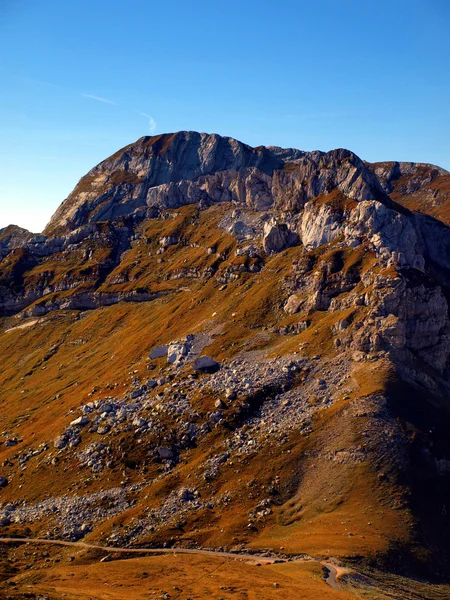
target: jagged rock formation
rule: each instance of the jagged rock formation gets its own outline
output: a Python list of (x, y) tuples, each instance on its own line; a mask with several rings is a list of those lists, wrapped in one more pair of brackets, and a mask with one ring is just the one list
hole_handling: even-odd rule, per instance
[(450, 199), (450, 173), (444, 169), (430, 164), (395, 162), (385, 162), (369, 165), (377, 176), (385, 192), (389, 194), (396, 201), (413, 210), (432, 215), (446, 223), (450, 223), (449, 203)]
[(144, 209), (165, 208), (174, 208), (188, 203), (237, 202), (259, 211), (275, 206), (279, 210), (298, 210), (309, 200), (337, 188), (348, 197), (363, 200), (380, 198), (384, 195), (378, 180), (357, 156), (346, 150), (339, 150), (327, 153), (317, 152), (308, 153), (271, 147), (252, 148), (233, 139), (193, 132), (180, 132), (175, 134), (142, 138), (101, 163), (84, 176), (72, 193), (61, 205), (46, 228), (45, 233), (52, 234), (70, 231), (88, 223), (108, 220)]
[(196, 193), (188, 190), (187, 182), (197, 181), (200, 177), (222, 172), (254, 169), (264, 174), (271, 174), (275, 168), (281, 167), (286, 160), (295, 159), (302, 155), (301, 151), (262, 147), (254, 149), (231, 138), (190, 132), (179, 133), (142, 138), (101, 163), (82, 178), (73, 192), (55, 213), (46, 229), (46, 234), (63, 229), (70, 230), (88, 222), (107, 220), (129, 213), (138, 208), (148, 205), (158, 205), (162, 201), (153, 195), (152, 188), (163, 186), (160, 191), (165, 198), (165, 207), (174, 206), (173, 196), (183, 193), (185, 197)]
[[(111, 521), (108, 539), (110, 543), (194, 539), (203, 544), (225, 545), (236, 539), (273, 547), (270, 527), (279, 527), (284, 546), (300, 551), (370, 556), (389, 562), (392, 548), (400, 548), (403, 565), (424, 556), (409, 547), (425, 549), (444, 572), (442, 553), (448, 505), (450, 446), (442, 432), (449, 423), (450, 317), (450, 229), (445, 223), (447, 172), (428, 165), (393, 163), (366, 164), (350, 151), (309, 152), (271, 147), (252, 148), (230, 138), (190, 131), (139, 139), (91, 170), (57, 211), (41, 236), (10, 227), (0, 233), (0, 313), (4, 326), (0, 338), (0, 350), (8, 357), (4, 366), (5, 401), (12, 416), (5, 446), (5, 475), (13, 504), (0, 507), (0, 522), (35, 524), (44, 519), (64, 537), (78, 539)], [(22, 479), (33, 486), (50, 464), (56, 470), (54, 498), (35, 491), (24, 499)], [(77, 463), (85, 476), (86, 495), (69, 501), (64, 497), (68, 469)], [(37, 413), (19, 433), (23, 401)], [(38, 404), (53, 407), (56, 422), (50, 428)], [(126, 511), (126, 528), (116, 531), (113, 518)], [(346, 524), (355, 517), (360, 536), (349, 536)], [(307, 549), (289, 535), (294, 522)], [(424, 482), (434, 490), (434, 498), (425, 498), (420, 489)], [(335, 547), (326, 536), (312, 539), (318, 531), (333, 531)], [(16, 476), (14, 461), (28, 469), (23, 479)], [(88, 489), (108, 481), (104, 494)], [(13, 338), (20, 359), (9, 351)], [(363, 501), (362, 518), (353, 515)], [(92, 509), (100, 497), (103, 506)]]
[[(55, 309), (89, 309), (125, 300), (145, 301), (159, 296), (149, 290), (134, 289), (121, 292), (98, 288), (120, 263), (123, 252), (129, 249), (137, 224), (147, 217), (158, 218), (164, 211), (195, 203), (204, 208), (212, 204), (230, 203), (261, 214), (261, 220), (252, 227), (237, 218), (229, 230), (235, 235), (244, 230), (246, 239), (261, 235), (262, 249), (265, 253), (279, 252), (301, 242), (307, 252), (339, 240), (340, 247), (356, 248), (366, 245), (383, 265), (411, 272), (433, 273), (431, 287), (414, 285), (410, 294), (416, 301), (406, 300), (404, 288), (411, 288), (404, 274), (398, 273), (402, 285), (393, 288), (388, 280), (375, 283), (368, 274), (361, 280), (367, 289), (376, 284), (380, 292), (363, 301), (378, 318), (399, 320), (395, 328), (380, 321), (374, 334), (352, 345), (370, 352), (381, 347), (413, 352), (441, 371), (445, 370), (449, 359), (447, 302), (445, 295), (450, 239), (449, 230), (428, 218), (412, 214), (393, 202), (387, 194), (402, 177), (411, 177), (404, 193), (416, 192), (436, 177), (445, 177), (445, 170), (430, 169), (425, 182), (419, 181), (424, 165), (385, 164), (368, 166), (347, 150), (307, 153), (276, 148), (251, 148), (230, 138), (189, 132), (145, 138), (117, 153), (93, 169), (55, 213), (45, 231), (51, 235), (33, 237), (28, 232), (13, 230), (3, 236), (3, 251), (11, 250), (3, 262), (1, 305), (4, 314), (12, 314), (32, 305), (24, 314), (38, 316)], [(75, 250), (91, 243), (102, 248), (102, 261), (76, 274), (73, 269), (58, 283), (53, 281), (51, 271), (27, 281), (27, 274), (42, 261), (42, 257), (71, 256), (80, 251), (86, 260), (92, 258), (94, 250)], [(309, 286), (311, 293), (307, 303), (311, 311), (342, 308), (341, 297), (325, 292), (323, 279), (317, 278)], [(178, 232), (159, 238), (161, 252), (180, 241)], [(55, 292), (74, 291), (62, 300), (50, 298)], [(106, 219), (111, 223), (105, 227), (98, 222)], [(344, 283), (341, 289), (351, 289), (352, 284)], [(261, 268), (256, 261), (251, 268), (257, 271)], [(389, 296), (388, 306), (382, 296)], [(416, 322), (422, 323), (418, 332)]]
[(0, 258), (2, 258), (8, 254), (10, 250), (22, 246), (33, 237), (33, 234), (27, 230), (15, 225), (10, 225), (0, 230)]

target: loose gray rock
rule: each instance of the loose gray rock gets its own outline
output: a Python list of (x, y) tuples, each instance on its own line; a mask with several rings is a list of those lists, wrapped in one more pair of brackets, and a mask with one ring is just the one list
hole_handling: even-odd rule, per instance
[(195, 360), (193, 367), (195, 371), (216, 371), (220, 369), (220, 364), (209, 356), (202, 356)]
[(162, 248), (166, 248), (172, 245), (176, 245), (178, 243), (178, 239), (176, 236), (172, 235), (170, 236), (165, 236), (161, 238), (160, 237), (159, 243)]
[(161, 357), (167, 356), (168, 350), (168, 346), (166, 345), (161, 345), (163, 346), (158, 346), (152, 349), (149, 356), (150, 359), (154, 359), (163, 358)]
[(173, 450), (167, 447), (159, 447), (156, 449), (160, 457), (161, 458), (165, 459), (170, 460), (174, 458), (174, 454)]

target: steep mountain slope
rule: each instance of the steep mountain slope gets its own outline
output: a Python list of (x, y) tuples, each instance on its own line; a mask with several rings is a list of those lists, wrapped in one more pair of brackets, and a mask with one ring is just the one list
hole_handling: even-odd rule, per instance
[[(6, 236), (0, 269), (2, 442), (1, 532), (106, 542), (110, 545), (178, 545), (260, 549), (341, 559), (361, 568), (373, 565), (410, 574), (444, 577), (448, 570), (450, 467), (448, 372), (450, 355), (449, 286), (450, 229), (439, 219), (411, 212), (414, 205), (394, 174), (404, 166), (368, 165), (348, 150), (309, 153), (270, 147), (253, 148), (221, 136), (183, 132), (140, 139), (91, 170), (57, 211), (42, 236), (26, 235), (21, 243)], [(411, 174), (420, 193), (421, 168)]]
[(412, 210), (431, 215), (449, 225), (450, 219), (450, 210), (449, 206), (450, 196), (450, 173), (444, 169), (429, 164), (413, 163), (385, 162), (369, 165), (378, 177), (385, 191), (396, 201)]

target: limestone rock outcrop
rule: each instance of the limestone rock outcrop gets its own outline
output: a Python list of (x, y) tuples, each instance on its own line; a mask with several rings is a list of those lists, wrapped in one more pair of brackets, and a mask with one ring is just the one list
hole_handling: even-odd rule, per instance
[[(171, 292), (142, 289), (138, 283), (144, 272), (123, 260), (142, 234), (139, 225), (154, 219), (156, 227), (175, 217), (184, 206), (196, 204), (198, 212), (217, 205), (230, 206), (220, 225), (236, 242), (235, 260), (222, 269), (229, 256), (207, 247), (212, 263), (204, 269), (194, 266), (166, 273), (161, 265), (161, 276), (166, 280), (215, 277), (222, 286), (237, 280), (244, 274), (263, 274), (266, 260), (296, 245), (304, 256), (305, 268), (298, 266), (281, 308), (285, 316), (303, 312), (347, 310), (351, 305), (368, 307), (370, 328), (349, 327), (339, 331), (339, 343), (363, 352), (394, 351), (409, 361), (414, 355), (443, 373), (449, 364), (450, 348), (447, 294), (450, 270), (450, 228), (428, 215), (414, 213), (394, 201), (397, 197), (424, 193), (429, 187), (447, 180), (448, 172), (436, 167), (407, 163), (365, 163), (350, 151), (341, 149), (325, 152), (310, 152), (272, 147), (252, 148), (231, 138), (190, 132), (145, 137), (114, 154), (90, 171), (56, 212), (43, 235), (35, 235), (13, 226), (0, 231), (0, 312), (5, 315), (41, 316), (55, 310), (86, 310), (121, 302), (146, 302)], [(167, 228), (156, 238), (158, 264), (164, 265), (165, 250), (172, 246), (168, 255), (187, 246), (182, 230)], [(344, 254), (371, 255), (376, 269), (388, 269), (397, 275), (392, 278), (345, 266)], [(191, 354), (190, 341), (186, 339), (165, 348), (169, 364), (183, 364)], [(63, 261), (74, 262), (75, 255), (81, 266), (56, 276)], [(308, 268), (327, 247), (333, 256), (314, 268)], [(290, 325), (292, 331), (299, 331), (303, 326)]]
[(267, 253), (279, 252), (289, 247), (299, 243), (299, 236), (295, 232), (291, 231), (285, 223), (278, 223), (276, 219), (272, 219), (264, 225), (262, 241), (264, 249)]

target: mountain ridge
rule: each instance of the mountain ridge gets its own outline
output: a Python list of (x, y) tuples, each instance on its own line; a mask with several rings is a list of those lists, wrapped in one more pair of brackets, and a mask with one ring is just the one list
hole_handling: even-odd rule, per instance
[[(446, 577), (448, 562), (450, 447), (446, 433), (450, 424), (450, 228), (438, 206), (445, 207), (447, 173), (430, 166), (364, 162), (351, 151), (307, 152), (260, 147), (253, 149), (230, 138), (185, 132), (141, 138), (91, 169), (56, 212), (44, 234), (33, 235), (13, 227), (0, 233), (0, 351), (4, 359), (0, 387), (5, 412), (0, 451), (5, 488), (0, 493), (0, 522), (7, 538), (11, 532), (124, 546), (182, 544), (191, 547), (277, 549), (324, 558), (332, 556), (356, 568), (378, 567), (409, 575)], [(429, 193), (435, 201), (426, 212)]]

